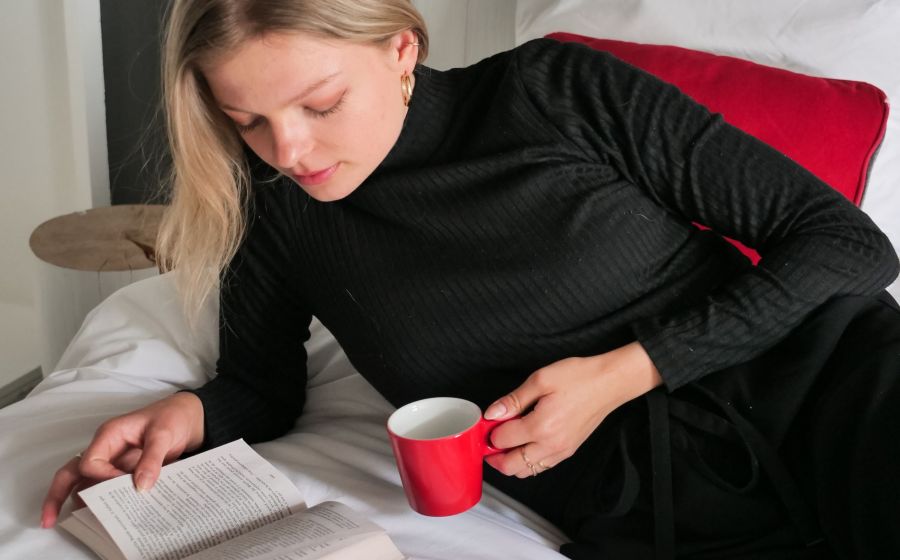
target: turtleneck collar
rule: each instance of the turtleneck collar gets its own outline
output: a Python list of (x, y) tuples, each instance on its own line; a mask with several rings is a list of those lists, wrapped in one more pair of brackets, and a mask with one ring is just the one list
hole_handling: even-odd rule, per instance
[(452, 121), (457, 92), (451, 75), (453, 71), (440, 71), (418, 64), (414, 70), (415, 79), (413, 92), (399, 137), (376, 171), (417, 165), (429, 160), (439, 148)]

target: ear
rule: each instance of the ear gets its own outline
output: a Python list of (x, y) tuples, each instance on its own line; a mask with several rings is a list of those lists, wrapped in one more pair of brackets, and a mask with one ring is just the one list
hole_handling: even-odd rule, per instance
[(390, 40), (389, 45), (389, 53), (392, 63), (396, 64), (397, 69), (402, 73), (411, 74), (418, 60), (419, 47), (414, 44), (419, 42), (417, 36), (412, 30), (408, 29), (394, 35)]

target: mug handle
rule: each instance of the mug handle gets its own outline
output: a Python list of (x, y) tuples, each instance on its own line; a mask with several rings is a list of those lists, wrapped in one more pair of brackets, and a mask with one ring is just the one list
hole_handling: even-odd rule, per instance
[(507, 450), (495, 447), (490, 443), (490, 436), (494, 428), (501, 424), (511, 420), (520, 418), (520, 414), (512, 417), (500, 420), (487, 420), (481, 417), (479, 421), (483, 436), (483, 446), (482, 453), (484, 456), (488, 456), (506, 451)]

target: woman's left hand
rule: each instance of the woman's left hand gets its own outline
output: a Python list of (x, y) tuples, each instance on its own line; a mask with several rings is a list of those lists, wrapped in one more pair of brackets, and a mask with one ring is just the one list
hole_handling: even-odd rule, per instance
[(487, 419), (504, 419), (520, 414), (533, 406), (533, 410), (520, 418), (509, 421), (495, 428), (491, 435), (492, 445), (508, 450), (485, 458), (490, 465), (504, 474), (521, 478), (534, 475), (559, 463), (574, 454), (577, 449), (612, 411), (626, 402), (651, 390), (663, 382), (653, 363), (640, 343), (634, 342), (617, 349), (597, 356), (563, 359), (537, 370), (519, 388), (490, 405), (483, 416)]

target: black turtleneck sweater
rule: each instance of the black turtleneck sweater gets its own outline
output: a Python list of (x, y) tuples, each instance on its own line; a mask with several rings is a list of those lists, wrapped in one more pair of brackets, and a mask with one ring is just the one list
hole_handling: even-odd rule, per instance
[[(196, 391), (204, 404), (207, 447), (242, 437), (252, 442), (274, 438), (289, 429), (303, 408), (306, 378), (304, 342), (312, 314), (331, 330), (356, 368), (394, 405), (432, 396), (460, 396), (485, 406), (524, 381), (535, 369), (565, 357), (595, 355), (637, 339), (644, 345), (670, 390), (717, 370), (750, 359), (780, 340), (813, 309), (835, 295), (875, 293), (898, 274), (897, 257), (888, 241), (869, 218), (828, 186), (778, 152), (729, 125), (672, 87), (608, 54), (540, 38), (466, 68), (443, 72), (417, 67), (415, 90), (400, 136), (385, 160), (353, 194), (338, 202), (318, 203), (288, 180), (256, 184), (248, 236), (228, 270), (221, 294), (221, 335), (217, 377)], [(695, 221), (757, 249), (763, 257), (757, 268), (717, 235), (697, 229)]]

